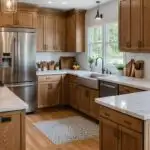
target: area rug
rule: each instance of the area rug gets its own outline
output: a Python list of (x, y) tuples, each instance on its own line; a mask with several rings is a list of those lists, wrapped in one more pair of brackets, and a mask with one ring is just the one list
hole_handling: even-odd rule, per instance
[(58, 120), (50, 121), (44, 121), (38, 122), (34, 124), (43, 134), (49, 138), (49, 140), (55, 144), (62, 144), (74, 141), (75, 140), (82, 140), (98, 136), (99, 134), (99, 125), (91, 121), (79, 116), (73, 116), (75, 117), (70, 117)]

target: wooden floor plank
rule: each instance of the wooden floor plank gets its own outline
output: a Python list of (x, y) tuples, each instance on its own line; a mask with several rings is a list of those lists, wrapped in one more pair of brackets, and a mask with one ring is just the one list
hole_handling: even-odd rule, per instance
[(74, 116), (81, 115), (81, 114), (73, 110), (69, 109), (46, 109), (42, 110), (38, 110), (36, 114), (28, 115), (26, 117), (26, 150), (98, 150), (99, 148), (99, 139), (98, 137), (90, 139), (78, 141), (74, 141), (70, 143), (58, 145), (53, 144), (50, 140), (39, 131), (33, 124), (39, 121), (48, 120), (54, 120), (69, 117)]

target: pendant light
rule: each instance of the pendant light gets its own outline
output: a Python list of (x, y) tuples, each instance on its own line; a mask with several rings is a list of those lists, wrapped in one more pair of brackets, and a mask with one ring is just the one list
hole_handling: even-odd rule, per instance
[(13, 13), (17, 12), (17, 0), (1, 0), (1, 11), (5, 13)]
[(99, 10), (100, 2), (101, 1), (96, 1), (96, 2), (98, 6), (97, 12), (95, 18), (96, 20), (100, 20), (103, 19), (103, 14), (100, 14)]

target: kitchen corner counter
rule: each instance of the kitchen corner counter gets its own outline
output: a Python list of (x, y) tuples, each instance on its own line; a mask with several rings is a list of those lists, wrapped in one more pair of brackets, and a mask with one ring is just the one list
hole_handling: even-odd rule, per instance
[(24, 110), (28, 107), (26, 103), (24, 102), (12, 92), (6, 87), (0, 87), (0, 113), (3, 112), (10, 112), (15, 111)]
[(143, 90), (150, 90), (150, 80), (146, 79), (141, 79), (130, 77), (123, 76), (111, 75), (107, 75), (109, 76), (105, 75), (107, 76), (98, 77), (99, 80), (109, 82), (118, 84), (126, 86), (131, 86), (129, 87), (137, 88)]
[(102, 98), (96, 98), (95, 101), (98, 104), (120, 112), (131, 116), (142, 120), (150, 120), (150, 93), (148, 90), (147, 92), (143, 92), (128, 94), (118, 96), (114, 96)]

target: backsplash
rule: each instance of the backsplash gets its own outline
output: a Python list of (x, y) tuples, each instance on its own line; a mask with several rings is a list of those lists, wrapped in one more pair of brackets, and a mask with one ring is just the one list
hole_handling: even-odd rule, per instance
[(37, 52), (39, 53), (36, 53), (36, 62), (45, 61), (50, 61), (55, 60), (53, 61), (58, 62), (61, 56), (76, 56), (76, 53), (62, 52), (43, 52), (45, 53), (41, 52)]

